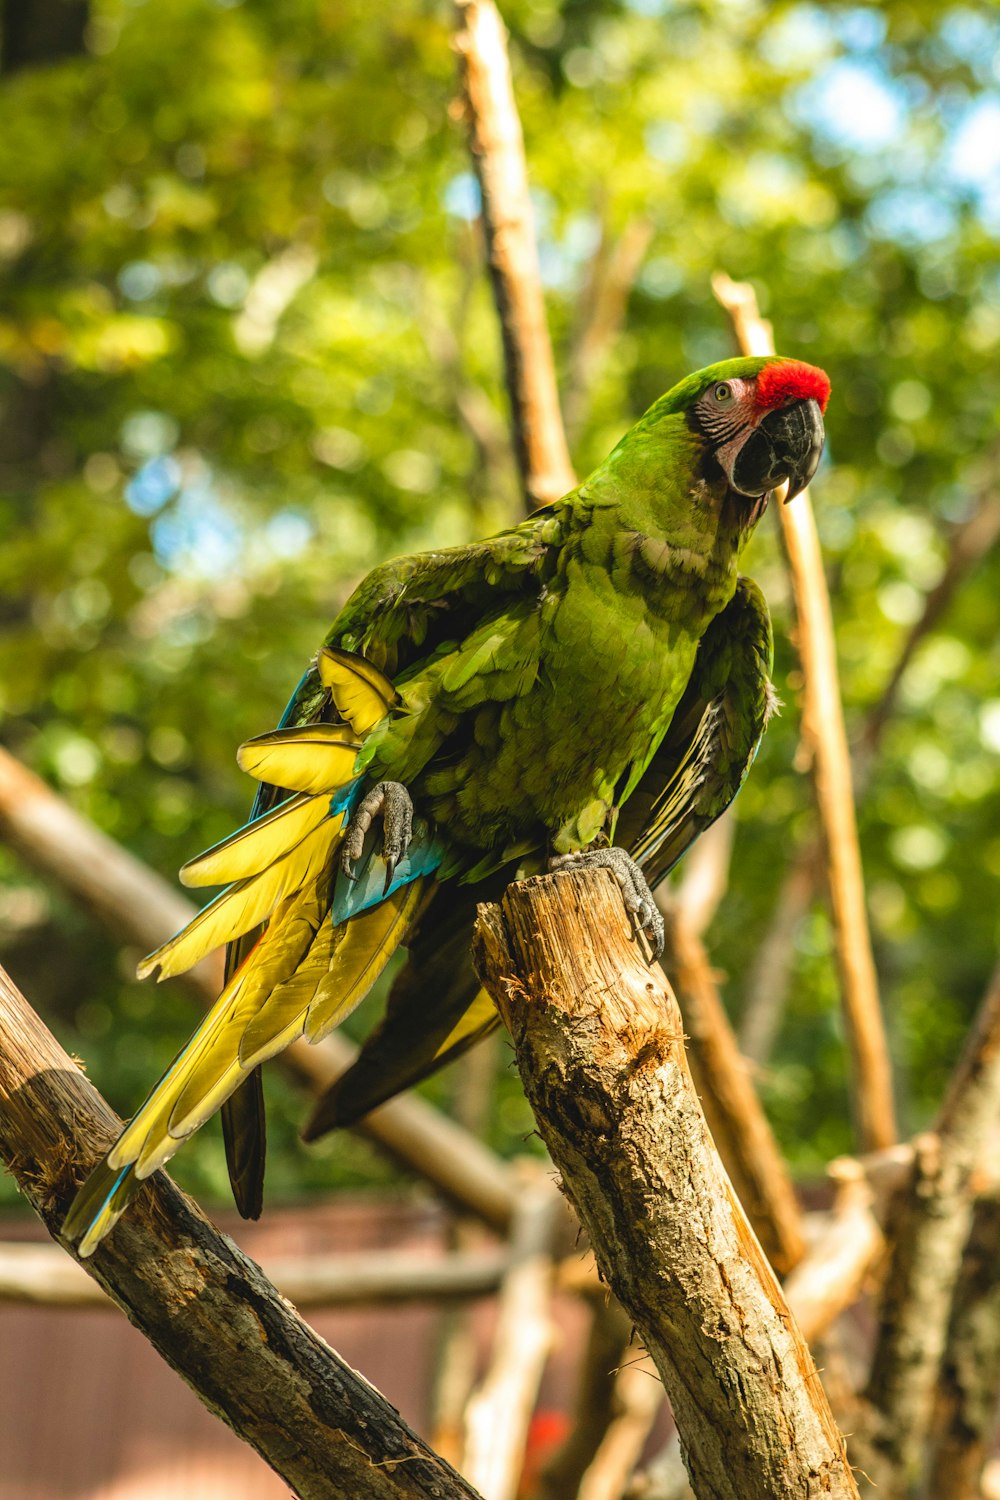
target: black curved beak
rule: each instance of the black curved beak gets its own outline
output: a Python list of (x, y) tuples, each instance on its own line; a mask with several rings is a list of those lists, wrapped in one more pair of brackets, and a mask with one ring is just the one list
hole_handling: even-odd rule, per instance
[(757, 495), (773, 490), (787, 480), (788, 487), (785, 504), (806, 488), (815, 474), (822, 455), (825, 433), (820, 407), (814, 399), (800, 399), (767, 414), (744, 444), (734, 463), (732, 481), (734, 487), (744, 494)]

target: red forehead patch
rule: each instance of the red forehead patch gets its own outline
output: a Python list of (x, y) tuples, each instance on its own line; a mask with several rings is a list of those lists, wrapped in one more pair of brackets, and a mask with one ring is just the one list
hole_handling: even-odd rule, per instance
[(813, 399), (819, 404), (821, 411), (825, 411), (831, 388), (829, 379), (824, 370), (806, 363), (788, 360), (765, 366), (757, 378), (757, 404), (769, 410), (781, 406), (792, 400)]

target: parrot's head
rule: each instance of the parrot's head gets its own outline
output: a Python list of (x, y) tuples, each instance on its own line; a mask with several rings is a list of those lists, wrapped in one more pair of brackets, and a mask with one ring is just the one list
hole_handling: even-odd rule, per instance
[(708, 462), (720, 468), (732, 492), (757, 500), (787, 481), (786, 502), (806, 488), (817, 470), (824, 443), (823, 415), (830, 392), (830, 381), (821, 368), (781, 357), (732, 359), (703, 370), (682, 384), (688, 387), (684, 404), (688, 425), (704, 440)]

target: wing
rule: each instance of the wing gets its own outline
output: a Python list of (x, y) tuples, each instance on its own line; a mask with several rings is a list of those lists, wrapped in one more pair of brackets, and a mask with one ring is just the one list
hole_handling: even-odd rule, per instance
[[(730, 804), (746, 776), (776, 701), (770, 679), (773, 652), (770, 620), (763, 597), (752, 580), (740, 578), (733, 600), (705, 632), (690, 681), (662, 744), (619, 817), (615, 840), (638, 860), (651, 886), (663, 878), (693, 842)], [(452, 1060), (500, 1023), (473, 970), (469, 954), (476, 902), (496, 899), (514, 873), (509, 866), (486, 886), (440, 888), (422, 916), (419, 931), (395, 984), (381, 1025), (366, 1040), (356, 1061), (322, 1098), (305, 1130), (308, 1139), (351, 1124), (391, 1096), (413, 1085)]]
[[(363, 656), (391, 678), (431, 652), (446, 639), (464, 637), (485, 612), (505, 599), (529, 598), (539, 591), (554, 568), (555, 551), (564, 536), (565, 506), (542, 507), (521, 525), (481, 543), (395, 559), (369, 573), (335, 619), (324, 643), (335, 655), (341, 649)], [(259, 1218), (263, 1199), (266, 1125), (260, 1068), (222, 1105), (221, 1118), (230, 1178), (237, 1206), (244, 1217)], [(329, 685), (315, 664), (302, 677), (278, 727), (303, 726), (330, 717)], [(226, 960), (227, 984), (262, 932), (259, 927), (228, 946)], [(281, 801), (288, 789), (265, 783), (259, 788), (250, 821), (263, 818)], [(432, 1050), (422, 1071), (388, 1087), (387, 1097), (440, 1065)], [(461, 1036), (446, 1049), (449, 1058), (477, 1038), (477, 1031), (461, 1046)], [(350, 720), (350, 703), (341, 698), (342, 716)], [(486, 1007), (490, 1029), (496, 1018), (490, 1002)], [(429, 1044), (425, 1039), (418, 1051), (423, 1059)], [(459, 1003), (459, 1015), (464, 1017), (469, 1004)]]
[(324, 644), (362, 655), (391, 680), (418, 661), (431, 656), (443, 643), (463, 639), (482, 619), (514, 599), (536, 597), (557, 567), (571, 507), (567, 499), (539, 509), (520, 525), (481, 542), (392, 560), (372, 571), (351, 596), (332, 625)]
[(663, 879), (700, 834), (727, 809), (748, 774), (765, 728), (778, 703), (770, 678), (773, 662), (773, 639), (769, 614), (762, 593), (750, 579), (741, 576), (731, 603), (713, 620), (702, 638), (690, 680), (667, 732), (638, 786), (623, 806), (616, 829), (615, 842), (632, 853), (652, 888)]

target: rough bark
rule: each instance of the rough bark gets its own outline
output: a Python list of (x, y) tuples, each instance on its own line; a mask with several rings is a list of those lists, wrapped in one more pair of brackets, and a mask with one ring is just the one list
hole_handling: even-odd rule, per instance
[(1000, 1389), (1000, 1262), (997, 1251), (1000, 1244), (1000, 1202), (985, 1199), (977, 1204), (951, 1309), (945, 1354), (938, 1386), (934, 1441), (924, 1494), (930, 1500), (947, 1495), (949, 1500), (979, 1500), (981, 1480), (997, 1421), (997, 1400)]
[(550, 337), (546, 321), (521, 127), (513, 92), (505, 30), (493, 0), (455, 0), (459, 23), (456, 45), (461, 61), (463, 95), (470, 149), (481, 192), (488, 261), (501, 326), (516, 456), (529, 508), (560, 497), (575, 485), (561, 418)]
[[(218, 1232), (164, 1174), (158, 1173), (85, 1267), (213, 1413), (234, 1429), (305, 1500), (472, 1500), (475, 1492), (407, 1427), (380, 1394), (325, 1345), (232, 1241)], [(76, 1186), (120, 1129), (120, 1122), (0, 969), (0, 1155), (52, 1235), (56, 1238)]]
[(715, 1152), (685, 1063), (680, 1013), (660, 971), (646, 967), (626, 920), (617, 886), (605, 872), (565, 872), (513, 885), (498, 906), (481, 907), (474, 952), (480, 975), (504, 1014), (539, 1127), (593, 1246), (603, 1275), (630, 1315), (668, 1390), (698, 1500), (769, 1500), (775, 1497), (857, 1496), (851, 1469), (814, 1365)]
[(930, 1423), (934, 1391), (944, 1350), (951, 1302), (971, 1224), (976, 1168), (1000, 1108), (1000, 968), (993, 977), (978, 1018), (937, 1119), (935, 1131), (917, 1140), (910, 1180), (890, 1235), (893, 1250), (885, 1287), (878, 1334), (867, 1391), (868, 1414), (864, 1468), (881, 1482), (887, 1500), (903, 1495), (914, 1477)]
[[(824, 840), (842, 996), (854, 1072), (853, 1100), (861, 1149), (873, 1151), (896, 1141), (891, 1067), (881, 1012), (865, 900), (850, 762), (839, 685), (831, 609), (816, 526), (808, 493), (803, 491), (791, 505), (777, 507), (788, 558), (797, 618), (797, 641), (805, 680), (801, 737), (810, 754)], [(753, 288), (720, 275), (712, 283), (720, 304), (729, 312), (744, 354), (766, 355), (775, 353), (771, 327), (760, 318)]]

